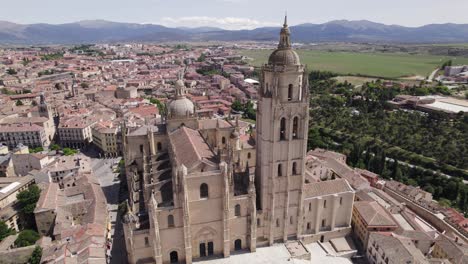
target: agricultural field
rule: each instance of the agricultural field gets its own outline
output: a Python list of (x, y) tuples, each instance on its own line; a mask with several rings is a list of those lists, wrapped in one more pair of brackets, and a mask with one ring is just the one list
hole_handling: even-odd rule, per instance
[[(415, 76), (426, 77), (435, 69), (446, 61), (451, 59), (454, 65), (459, 64), (468, 64), (468, 57), (454, 57), (418, 54), (415, 55), (403, 53), (370, 53), (348, 52), (333, 52), (313, 50), (297, 50), (303, 64), (307, 65), (309, 70), (325, 70), (335, 72), (344, 75), (356, 75), (358, 74), (367, 76), (387, 78), (398, 78)], [(269, 54), (271, 54), (272, 50), (241, 50), (239, 53), (253, 59), (250, 63), (255, 66), (260, 66), (267, 62)]]

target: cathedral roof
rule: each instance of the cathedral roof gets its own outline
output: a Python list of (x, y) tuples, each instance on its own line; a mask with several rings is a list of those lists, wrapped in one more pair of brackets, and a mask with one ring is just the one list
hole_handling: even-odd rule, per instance
[(169, 111), (173, 117), (184, 117), (188, 115), (193, 115), (194, 113), (194, 105), (192, 101), (185, 97), (181, 97), (174, 100), (169, 103)]
[(280, 66), (289, 65), (300, 65), (300, 60), (298, 55), (294, 50), (290, 49), (277, 49), (270, 55), (269, 60), (269, 64), (272, 65), (282, 65)]
[(320, 182), (316, 182), (310, 183), (305, 186), (306, 197), (309, 198), (313, 197), (331, 195), (339, 193), (348, 192), (353, 192), (353, 190), (346, 180), (342, 179), (338, 179), (336, 180), (324, 181)]
[(204, 130), (209, 129), (213, 129), (217, 128), (218, 125), (220, 129), (221, 128), (228, 128), (233, 126), (228, 122), (222, 119), (201, 119), (203, 120), (199, 120), (199, 125), (200, 129)]
[(175, 90), (176, 92), (174, 100), (170, 102), (168, 108), (169, 108), (169, 112), (172, 117), (185, 117), (188, 115), (190, 116), (194, 114), (194, 105), (192, 101), (185, 96), (186, 91), (185, 90), (185, 85), (182, 79), (180, 79), (176, 81), (175, 86)]
[(183, 126), (172, 133), (168, 136), (173, 147), (174, 152), (176, 160), (181, 164), (185, 165), (189, 170), (195, 166), (200, 162), (205, 160), (208, 161), (213, 161), (216, 156), (211, 150), (209, 146), (197, 130), (196, 130)]

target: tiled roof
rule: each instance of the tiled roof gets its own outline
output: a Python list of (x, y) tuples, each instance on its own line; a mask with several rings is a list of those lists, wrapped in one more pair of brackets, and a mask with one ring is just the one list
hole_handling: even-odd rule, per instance
[(353, 190), (345, 179), (337, 179), (335, 180), (326, 181), (310, 183), (305, 185), (305, 194), (307, 198), (315, 197), (319, 196), (330, 195), (338, 193), (349, 192), (353, 192)]
[(203, 160), (211, 161), (215, 158), (215, 154), (212, 151), (209, 146), (202, 137), (198, 131), (191, 129), (187, 127), (183, 126), (170, 134), (169, 138), (174, 150), (175, 156), (179, 163), (185, 165), (188, 169), (192, 168), (196, 165)]
[(24, 124), (14, 124), (4, 125), (0, 126), (0, 132), (7, 132), (11, 133), (16, 132), (36, 132), (44, 130), (44, 128), (33, 123), (33, 124), (26, 123)]
[(424, 256), (415, 246), (410, 239), (407, 239), (379, 233), (372, 232), (370, 235), (369, 241), (375, 241), (382, 249), (385, 253), (386, 258), (388, 258), (393, 263), (427, 263)]
[(219, 128), (225, 128), (232, 127), (230, 123), (224, 120), (220, 119), (203, 119), (199, 121), (199, 123), (200, 129), (204, 130), (205, 129), (213, 129), (217, 127), (219, 123)]
[(359, 214), (368, 226), (392, 226), (397, 227), (396, 223), (383, 207), (379, 205), (376, 201), (368, 202), (370, 201), (359, 201), (354, 203), (354, 206)]

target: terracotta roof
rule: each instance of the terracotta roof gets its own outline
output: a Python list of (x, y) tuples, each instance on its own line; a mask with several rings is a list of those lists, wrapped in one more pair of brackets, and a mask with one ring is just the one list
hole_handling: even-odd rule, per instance
[(207, 161), (214, 161), (215, 155), (210, 148), (198, 131), (182, 126), (182, 127), (171, 133), (169, 137), (171, 143), (177, 160), (184, 165), (189, 169), (193, 168), (195, 166), (200, 162), (204, 160)]
[(397, 227), (397, 224), (395, 222), (385, 209), (381, 206), (375, 201), (370, 202), (368, 201), (359, 201), (354, 203), (354, 206), (359, 214), (368, 226), (392, 226)]
[(395, 237), (390, 234), (389, 235), (378, 233), (371, 232), (370, 234), (369, 241), (374, 241), (381, 247), (384, 252), (386, 257), (393, 263), (427, 263), (426, 259), (422, 253), (422, 252), (418, 250), (410, 239), (399, 237)]
[(326, 181), (310, 183), (305, 185), (305, 194), (307, 198), (315, 197), (320, 196), (330, 195), (338, 193), (349, 192), (353, 192), (353, 190), (345, 179), (337, 179), (335, 180)]
[(199, 125), (200, 129), (213, 129), (217, 127), (217, 124), (219, 124), (219, 128), (225, 128), (232, 127), (230, 123), (224, 120), (220, 119), (203, 119), (199, 121)]
[(35, 132), (44, 130), (44, 128), (33, 123), (33, 124), (26, 123), (24, 124), (14, 124), (4, 125), (0, 126), (0, 132), (11, 132), (9, 133), (16, 132), (26, 132), (35, 131)]

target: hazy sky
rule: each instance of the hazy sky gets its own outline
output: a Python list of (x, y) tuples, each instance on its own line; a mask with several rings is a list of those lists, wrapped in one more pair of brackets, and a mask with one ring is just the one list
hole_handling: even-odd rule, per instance
[(307, 22), (320, 23), (338, 19), (359, 20), (364, 19), (387, 24), (395, 24), (409, 26), (418, 26), (431, 23), (468, 23), (468, 0), (327, 0), (323, 1), (309, 0), (165, 0), (14, 0), (2, 0), (0, 6), (0, 19), (18, 23), (36, 23), (41, 22), (54, 24), (93, 19), (102, 19), (123, 22), (148, 23), (161, 24), (172, 27), (187, 26), (213, 26), (231, 29), (252, 28), (263, 26), (277, 26), (281, 24), (284, 13), (287, 10), (291, 25)]

